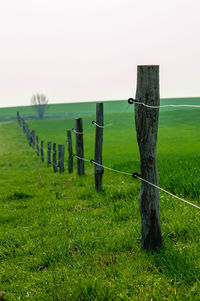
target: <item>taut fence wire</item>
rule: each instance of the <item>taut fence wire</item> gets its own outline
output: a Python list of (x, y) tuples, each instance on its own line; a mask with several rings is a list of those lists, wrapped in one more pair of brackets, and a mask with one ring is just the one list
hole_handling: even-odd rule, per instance
[(117, 170), (110, 167), (105, 166), (95, 162), (94, 160), (90, 160), (88, 159), (82, 158), (76, 155), (73, 155), (77, 158), (84, 161), (92, 163), (105, 169), (118, 173), (126, 175), (133, 177), (133, 176), (150, 185), (164, 192), (177, 199), (181, 200), (181, 201), (186, 203), (198, 209), (200, 209), (200, 207), (184, 199), (179, 197), (164, 189), (146, 180), (140, 176), (135, 173), (130, 173), (122, 171)]
[[(78, 159), (88, 162), (113, 172), (118, 173), (136, 178), (152, 186), (169, 195), (172, 197), (177, 199), (185, 203), (198, 209), (200, 209), (200, 206), (195, 205), (195, 204), (184, 199), (148, 181), (136, 173), (133, 174), (128, 172), (124, 171), (117, 170), (112, 168), (98, 163), (93, 160), (85, 159), (87, 158), (82, 158), (74, 154), (73, 156), (77, 158)], [(172, 104), (166, 105), (154, 106), (148, 105), (142, 102), (140, 102), (136, 99), (130, 98), (128, 100), (128, 105), (125, 109), (125, 110), (119, 113), (118, 115), (120, 115), (127, 112), (128, 108), (129, 108), (129, 104), (132, 104), (141, 105), (148, 108), (155, 109), (170, 107), (183, 107), (200, 108), (200, 105), (196, 105), (184, 104), (176, 105)], [(93, 124), (100, 128), (104, 128), (108, 127), (113, 126), (113, 123), (110, 123), (103, 126), (99, 125), (96, 121), (92, 121), (92, 125)], [(77, 132), (73, 127), (72, 131), (76, 134), (82, 134), (86, 131), (87, 131), (92, 128), (90, 127), (89, 127), (84, 130), (84, 132)], [(59, 167), (59, 164), (54, 164), (52, 161), (47, 163), (50, 165), (54, 166)], [(30, 137), (35, 138), (30, 132), (29, 134)], [(57, 153), (57, 151), (51, 150), (52, 153)], [(45, 147), (42, 148), (47, 151), (48, 149)], [(39, 156), (41, 157), (41, 155), (39, 152)], [(36, 144), (38, 143), (37, 141)]]
[(185, 107), (200, 108), (200, 105), (192, 105), (188, 104), (182, 105), (184, 104), (177, 105), (173, 104), (165, 105), (154, 106), (148, 105), (143, 102), (140, 102), (139, 100), (131, 98), (128, 99), (129, 104), (134, 104), (141, 105), (148, 108), (156, 109), (170, 107)]

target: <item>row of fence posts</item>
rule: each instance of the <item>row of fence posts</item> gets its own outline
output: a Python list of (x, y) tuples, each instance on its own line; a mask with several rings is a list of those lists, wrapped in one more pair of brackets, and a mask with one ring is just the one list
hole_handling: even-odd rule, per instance
[[(97, 191), (102, 191), (102, 178), (104, 170), (102, 166), (96, 165), (98, 164), (102, 165), (102, 156), (103, 134), (103, 103), (97, 103), (96, 106), (96, 121), (92, 121), (93, 124), (96, 124), (96, 130), (95, 149), (94, 160), (90, 160), (94, 163), (95, 187)], [(74, 128), (76, 144), (76, 155), (73, 154), (72, 137), (71, 130), (67, 130), (68, 154), (68, 172), (71, 173), (73, 172), (73, 157), (76, 156), (77, 160), (77, 175), (81, 176), (85, 174), (84, 157), (83, 129), (82, 118), (76, 118), (75, 121), (75, 128)], [(53, 149), (51, 142), (47, 142), (47, 165), (52, 164), (54, 172), (57, 172), (59, 166), (59, 172), (62, 173), (65, 171), (64, 161), (65, 153), (65, 145), (58, 145), (58, 165), (57, 162), (57, 154), (56, 143), (53, 143)], [(39, 146), (39, 137), (36, 135), (34, 130), (31, 131), (25, 120), (21, 117), (19, 112), (17, 112), (17, 119), (18, 123), (22, 126), (23, 130), (26, 135), (29, 145), (34, 149), (36, 149), (36, 154), (41, 157), (41, 161), (44, 162), (44, 142), (42, 139), (40, 142), (40, 149)]]
[[(159, 66), (149, 65), (137, 66), (137, 80), (136, 99), (128, 102), (135, 104), (135, 122), (137, 134), (137, 140), (140, 151), (140, 160), (141, 172), (140, 179), (146, 179), (142, 182), (139, 200), (139, 205), (141, 216), (141, 245), (146, 249), (153, 249), (162, 244), (162, 239), (159, 212), (159, 191), (154, 185), (158, 185), (157, 158), (157, 154), (156, 150), (157, 144), (158, 119), (160, 102), (159, 89)], [(102, 164), (103, 125), (103, 103), (98, 103), (96, 111), (96, 121), (93, 122), (96, 126), (95, 155), (93, 160), (90, 161), (94, 163), (95, 186), (97, 191), (101, 191), (102, 187), (102, 178), (104, 170)], [(81, 176), (85, 174), (84, 163), (83, 132), (82, 121), (81, 117), (75, 120), (76, 153), (77, 163), (77, 174)], [(30, 145), (35, 148), (35, 132), (30, 130), (25, 122), (18, 113), (18, 120), (27, 136)], [(73, 154), (72, 147), (71, 132), (67, 130), (69, 156), (68, 163), (69, 172), (73, 172)], [(59, 145), (59, 162), (60, 172), (64, 172), (64, 145)], [(44, 162), (43, 149), (43, 141), (41, 141), (41, 158)], [(48, 147), (48, 152), (50, 151), (51, 144), (49, 142)], [(50, 161), (49, 152), (46, 158)], [(154, 184), (149, 186), (148, 181)], [(56, 146), (54, 145), (54, 150), (56, 153)], [(55, 161), (56, 156), (53, 157)]]
[[(44, 156), (44, 142), (45, 141), (41, 140), (39, 145), (39, 136), (37, 136), (34, 130), (31, 130), (23, 118), (21, 117), (19, 112), (17, 112), (17, 119), (18, 123), (22, 128), (27, 138), (29, 144), (35, 151), (36, 149), (36, 154), (41, 157), (41, 161), (43, 162), (45, 161)], [(57, 160), (57, 154), (56, 143), (53, 143), (53, 150), (52, 148), (52, 144), (51, 142), (47, 142), (47, 157), (46, 155), (47, 161), (47, 166), (52, 165), (53, 167), (54, 172), (57, 172), (59, 167), (59, 173), (63, 173), (65, 169), (64, 166), (64, 145), (58, 145), (58, 163)]]

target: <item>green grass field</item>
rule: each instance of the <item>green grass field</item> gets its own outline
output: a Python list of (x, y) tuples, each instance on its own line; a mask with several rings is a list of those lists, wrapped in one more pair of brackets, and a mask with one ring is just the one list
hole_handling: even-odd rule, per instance
[[(51, 104), (49, 104), (44, 116), (46, 118), (71, 118), (75, 116), (79, 116), (81, 113), (81, 117), (88, 116), (92, 115), (95, 111), (95, 102), (83, 102), (81, 103)], [(16, 118), (16, 112), (19, 111), (24, 118), (31, 119), (37, 119), (37, 114), (35, 111), (33, 106), (20, 106), (17, 107), (0, 108), (0, 121), (14, 121)], [(113, 102), (114, 101), (104, 101), (104, 108), (106, 112), (111, 114), (115, 113), (119, 113), (127, 108), (127, 101), (121, 100)], [(181, 98), (161, 99), (161, 105), (174, 104), (200, 104), (200, 98), (198, 97), (192, 98)], [(175, 110), (178, 108), (164, 108), (161, 110)], [(127, 110), (131, 111), (131, 107)], [(181, 108), (187, 110), (189, 108)]]
[[(163, 245), (159, 252), (146, 252), (140, 248), (140, 217), (138, 205), (138, 199), (140, 188), (140, 181), (127, 176), (105, 170), (103, 178), (103, 193), (95, 193), (93, 172), (94, 166), (90, 163), (85, 163), (86, 175), (82, 177), (76, 177), (76, 166), (74, 161), (74, 173), (70, 176), (67, 171), (63, 175), (53, 173), (53, 169), (40, 161), (35, 152), (29, 146), (20, 126), (15, 122), (1, 122), (0, 127), (0, 202), (1, 206), (0, 217), (0, 291), (4, 291), (4, 300), (143, 300), (200, 300), (200, 211), (164, 193), (160, 193), (160, 213), (163, 241)], [(158, 160), (159, 186), (200, 206), (200, 109), (180, 109), (169, 108), (160, 110), (158, 141)], [(134, 122), (133, 106), (127, 107), (127, 102), (114, 102), (104, 106), (105, 124), (113, 123), (104, 129), (103, 164), (116, 169), (129, 172), (139, 171), (139, 157)], [(95, 127), (90, 122), (95, 119), (95, 104), (72, 105), (65, 105), (67, 118), (28, 121), (29, 127), (35, 130), (41, 140), (66, 144), (66, 130), (74, 127), (74, 119), (69, 117), (83, 115), (85, 158), (90, 159), (94, 157), (94, 147)], [(0, 109), (0, 116), (14, 116), (15, 109), (10, 109), (10, 113), (4, 114), (6, 109)], [(184, 99), (175, 102), (198, 104), (200, 101)], [(163, 100), (164, 103), (172, 103), (172, 100)], [(55, 117), (60, 109), (55, 107)]]

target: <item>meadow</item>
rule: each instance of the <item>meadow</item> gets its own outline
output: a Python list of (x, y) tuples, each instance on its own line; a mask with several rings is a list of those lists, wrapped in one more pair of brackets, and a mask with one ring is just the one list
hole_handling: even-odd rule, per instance
[[(105, 170), (103, 177), (103, 192), (97, 193), (94, 187), (94, 164), (85, 162), (86, 175), (81, 177), (76, 176), (76, 163), (74, 159), (74, 174), (67, 174), (67, 161), (65, 174), (54, 173), (52, 166), (42, 163), (28, 143), (24, 134), (16, 121), (0, 123), (0, 202), (1, 206), (0, 217), (0, 290), (5, 300), (151, 300), (200, 300), (200, 294), (200, 211), (164, 193), (160, 192), (160, 215), (163, 239), (163, 246), (156, 252), (142, 250), (140, 244), (140, 218), (138, 202), (141, 181), (128, 176)], [(184, 108), (160, 108), (158, 139), (158, 162), (159, 186), (200, 206), (200, 109)], [(104, 103), (104, 125), (113, 124), (104, 129), (103, 152), (103, 165), (128, 172), (140, 171), (140, 163), (134, 123), (133, 105), (127, 106), (127, 101)], [(42, 120), (28, 120), (28, 126), (35, 130), (40, 140), (63, 143), (67, 146), (66, 130), (74, 128), (74, 116), (83, 116), (85, 158), (90, 159), (94, 158), (95, 127), (91, 122), (95, 117), (95, 103), (55, 106), (49, 114), (63, 118), (49, 118)], [(163, 99), (161, 104), (182, 103), (200, 104), (200, 99)], [(0, 120), (16, 115), (16, 108), (9, 109), (0, 109)], [(27, 107), (27, 116), (31, 116), (31, 109)], [(23, 112), (18, 109), (23, 117)]]

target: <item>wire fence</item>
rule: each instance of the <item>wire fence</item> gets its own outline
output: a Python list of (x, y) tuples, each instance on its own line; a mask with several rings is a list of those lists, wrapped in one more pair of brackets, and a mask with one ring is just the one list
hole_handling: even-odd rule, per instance
[[(128, 172), (124, 171), (117, 170), (112, 168), (98, 163), (93, 160), (86, 159), (74, 154), (73, 156), (80, 160), (92, 163), (102, 168), (109, 170), (109, 171), (133, 177), (138, 179), (145, 183), (146, 183), (167, 194), (195, 208), (200, 209), (200, 206), (195, 205), (195, 204), (184, 199), (154, 184), (143, 178), (143, 177), (136, 173), (133, 174)], [(148, 108), (155, 109), (170, 107), (185, 107), (200, 108), (200, 105), (196, 105), (184, 104), (177, 105), (171, 104), (167, 105), (153, 106), (148, 105), (143, 102), (139, 102), (137, 99), (129, 98), (128, 103), (130, 103), (128, 105), (123, 112), (119, 113), (120, 115), (127, 112), (129, 105), (130, 104), (141, 105)], [(103, 126), (98, 124), (96, 121), (92, 121), (92, 124), (96, 125), (98, 127), (103, 129), (107, 127), (113, 126), (113, 123), (110, 123)], [(73, 127), (72, 131), (76, 134), (82, 134), (86, 131), (90, 130), (92, 128), (90, 127), (89, 127), (84, 130), (84, 132), (80, 132), (76, 131)], [(53, 166), (59, 167), (59, 164), (55, 164), (55, 163), (51, 161), (47, 163)], [(32, 133), (29, 133), (29, 136), (31, 136), (33, 140), (36, 137), (30, 134)], [(52, 153), (56, 154), (57, 152), (58, 151), (51, 150)], [(48, 152), (48, 148), (43, 148)], [(39, 147), (38, 142), (36, 142), (37, 146), (38, 147)], [(40, 152), (38, 156), (41, 156)]]
[[(130, 107), (129, 104), (128, 104), (122, 112), (116, 113), (118, 115), (114, 120), (113, 122), (102, 126), (103, 125), (98, 125), (98, 123), (97, 122), (93, 120), (91, 123), (94, 125), (95, 125), (100, 128), (106, 128), (114, 125), (117, 119), (118, 121), (119, 117), (120, 116), (128, 111), (129, 107)], [(72, 130), (75, 134), (77, 134), (81, 135), (85, 133), (86, 131), (91, 130), (91, 127), (86, 127), (88, 128), (84, 129), (84, 132), (80, 132), (76, 131), (73, 127)], [(75, 119), (74, 117), (73, 119)]]
[(131, 104), (141, 105), (148, 108), (156, 109), (170, 107), (185, 107), (200, 108), (200, 105), (196, 105), (184, 104), (177, 105), (173, 104), (165, 105), (154, 106), (148, 105), (143, 102), (140, 102), (139, 100), (131, 98), (130, 97), (128, 101), (130, 105)]
[(126, 175), (137, 178), (146, 183), (164, 192), (177, 199), (181, 200), (181, 201), (186, 203), (198, 209), (200, 209), (200, 207), (184, 199), (179, 197), (164, 189), (146, 180), (140, 176), (135, 173), (130, 173), (122, 171), (117, 170), (110, 167), (105, 166), (95, 162), (94, 160), (90, 160), (88, 159), (82, 158), (76, 155), (73, 155), (77, 158), (84, 161), (92, 163), (95, 165), (99, 166), (103, 168), (111, 171), (114, 172)]

